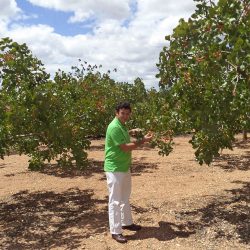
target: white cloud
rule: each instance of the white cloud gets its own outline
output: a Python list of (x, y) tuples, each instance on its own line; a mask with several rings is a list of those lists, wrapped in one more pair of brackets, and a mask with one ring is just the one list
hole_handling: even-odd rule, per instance
[[(42, 0), (28, 0), (34, 4), (63, 11), (72, 11), (77, 21), (76, 14), (79, 8), (79, 13), (89, 13), (90, 17), (93, 11), (97, 17), (96, 25), (91, 33), (72, 36), (64, 36), (56, 33), (52, 26), (44, 25), (34, 25), (30, 27), (18, 25), (12, 26), (7, 30), (0, 32), (0, 35), (9, 36), (19, 42), (26, 42), (34, 54), (45, 63), (46, 67), (51, 74), (59, 68), (70, 72), (71, 66), (78, 63), (78, 58), (85, 60), (92, 64), (102, 64), (104, 70), (117, 68), (119, 72), (110, 75), (119, 81), (131, 81), (140, 76), (144, 81), (147, 87), (153, 86), (157, 87), (158, 81), (155, 77), (157, 70), (155, 65), (158, 61), (159, 54), (162, 48), (167, 43), (164, 39), (165, 35), (170, 34), (173, 28), (177, 25), (179, 18), (190, 16), (194, 9), (194, 5), (192, 0), (178, 1), (178, 4), (172, 0), (165, 1), (159, 0), (138, 0), (136, 13), (132, 13), (128, 8), (130, 0), (122, 1), (114, 0), (110, 1), (94, 0), (90, 1)], [(121, 24), (124, 18), (130, 19), (128, 25), (124, 26)], [(87, 18), (87, 14), (84, 18), (81, 14), (78, 19)], [(111, 6), (112, 2), (114, 5), (113, 9)], [(108, 5), (104, 8), (104, 3)]]
[(21, 10), (18, 7), (15, 0), (0, 0), (0, 20), (8, 22), (10, 19), (14, 19), (20, 14)]
[(138, 0), (138, 9), (139, 15), (147, 14), (147, 16), (152, 16), (157, 15), (162, 17), (162, 16), (166, 17), (176, 15), (182, 15), (194, 10), (192, 9), (195, 7), (195, 3), (193, 1), (187, 0), (178, 0), (180, 1), (172, 0), (163, 1), (161, 0)]
[(73, 0), (75, 1), (61, 0), (27, 0), (31, 3), (38, 6), (66, 12), (72, 12), (75, 14), (69, 18), (69, 22), (79, 22), (84, 21), (89, 18), (92, 17), (99, 19), (107, 19), (105, 18), (121, 20), (126, 19), (129, 14), (130, 10), (129, 5), (130, 0), (108, 0), (110, 1), (104, 0), (89, 0), (79, 1)]
[(4, 35), (8, 30), (8, 25), (12, 19), (13, 20), (14, 20), (19, 18), (21, 13), (21, 9), (19, 9), (15, 1), (16, 0), (0, 0), (0, 37), (4, 36)]

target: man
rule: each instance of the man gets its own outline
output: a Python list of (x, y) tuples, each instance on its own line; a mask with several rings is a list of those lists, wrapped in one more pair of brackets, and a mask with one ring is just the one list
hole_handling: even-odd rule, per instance
[[(122, 229), (137, 231), (141, 229), (141, 226), (133, 224), (129, 201), (131, 190), (131, 176), (130, 172), (131, 158), (131, 151), (146, 142), (151, 141), (152, 137), (150, 133), (140, 140), (134, 142), (130, 142), (129, 132), (125, 125), (131, 114), (131, 108), (129, 103), (124, 102), (119, 104), (116, 108), (116, 116), (107, 128), (105, 144), (105, 158), (104, 169), (106, 173), (109, 195), (109, 220), (110, 230), (113, 239), (120, 243), (126, 243), (127, 239), (122, 234)], [(134, 132), (135, 130), (130, 131)]]

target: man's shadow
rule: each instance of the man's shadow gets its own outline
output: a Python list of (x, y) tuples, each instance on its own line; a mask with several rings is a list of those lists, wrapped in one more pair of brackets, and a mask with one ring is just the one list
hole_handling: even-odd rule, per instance
[(155, 226), (149, 227), (142, 227), (142, 229), (134, 234), (126, 236), (128, 240), (141, 240), (151, 238), (155, 238), (159, 240), (160, 241), (168, 241), (173, 239), (177, 237), (182, 238), (186, 238), (195, 233), (196, 232), (189, 229), (188, 229), (187, 225), (183, 224), (179, 224), (179, 225), (173, 223), (161, 221), (158, 223), (160, 227), (153, 227)]

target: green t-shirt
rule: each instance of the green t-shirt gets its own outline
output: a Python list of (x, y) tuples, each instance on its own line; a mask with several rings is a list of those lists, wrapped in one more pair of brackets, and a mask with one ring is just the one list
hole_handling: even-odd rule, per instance
[(131, 152), (125, 152), (120, 149), (119, 145), (129, 143), (130, 141), (130, 137), (128, 131), (128, 129), (120, 122), (118, 118), (114, 118), (112, 122), (109, 125), (107, 129), (105, 143), (105, 157), (104, 170), (107, 172), (126, 172), (129, 170), (131, 163)]

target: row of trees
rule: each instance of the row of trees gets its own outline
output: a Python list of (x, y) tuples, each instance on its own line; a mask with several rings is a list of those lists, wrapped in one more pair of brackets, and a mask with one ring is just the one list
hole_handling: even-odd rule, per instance
[(68, 73), (58, 70), (53, 78), (46, 72), (41, 61), (34, 57), (31, 52), (25, 44), (21, 45), (7, 38), (0, 40), (0, 77), (1, 81), (0, 98), (0, 154), (2, 158), (13, 150), (21, 154), (26, 154), (31, 157), (29, 167), (33, 169), (40, 168), (47, 161), (56, 159), (61, 166), (76, 166), (82, 168), (87, 164), (87, 150), (90, 145), (90, 137), (104, 136), (107, 125), (113, 119), (115, 106), (119, 101), (128, 100), (133, 104), (133, 114), (129, 124), (130, 128), (139, 127), (145, 131), (152, 130), (156, 133), (152, 145), (158, 146), (160, 155), (168, 155), (172, 149), (172, 136), (179, 133), (193, 132), (191, 143), (196, 150), (195, 155), (200, 164), (205, 163), (209, 164), (222, 148), (231, 148), (235, 133), (240, 130), (246, 130), (250, 128), (250, 81), (249, 73), (250, 53), (250, 22), (249, 17), (250, 9), (248, 1), (240, 0), (220, 0), (216, 5), (212, 1), (198, 0), (197, 9), (188, 21), (181, 20), (171, 36), (166, 37), (169, 43), (160, 54), (160, 59), (158, 64), (160, 83), (160, 90), (151, 89), (147, 90), (139, 77), (132, 84), (116, 82), (108, 73), (100, 73), (100, 68), (81, 61), (81, 67), (72, 67), (72, 72)]
[[(153, 89), (147, 90), (139, 77), (132, 84), (116, 82), (106, 73), (102, 74), (97, 66), (92, 66), (85, 62), (81, 63), (81, 67), (72, 67), (72, 72), (68, 73), (59, 70), (52, 79), (46, 72), (41, 61), (34, 57), (31, 52), (25, 44), (21, 45), (6, 38), (0, 41), (0, 75), (1, 79), (0, 102), (0, 154), (2, 158), (14, 150), (20, 154), (26, 154), (31, 157), (29, 165), (30, 169), (36, 169), (42, 167), (45, 162), (56, 158), (61, 166), (71, 167), (74, 163), (78, 167), (83, 168), (87, 163), (87, 151), (90, 145), (90, 138), (104, 136), (106, 128), (114, 116), (114, 108), (119, 101), (126, 100), (130, 101), (134, 108), (134, 114), (128, 126), (137, 127), (152, 128), (150, 123), (152, 114), (154, 117), (159, 107), (158, 98), (159, 93)], [(166, 154), (170, 147), (166, 147), (170, 142), (163, 142), (157, 135), (153, 144), (159, 144), (161, 152)], [(151, 104), (152, 102), (152, 109), (145, 108)], [(147, 127), (143, 126), (147, 120)]]

